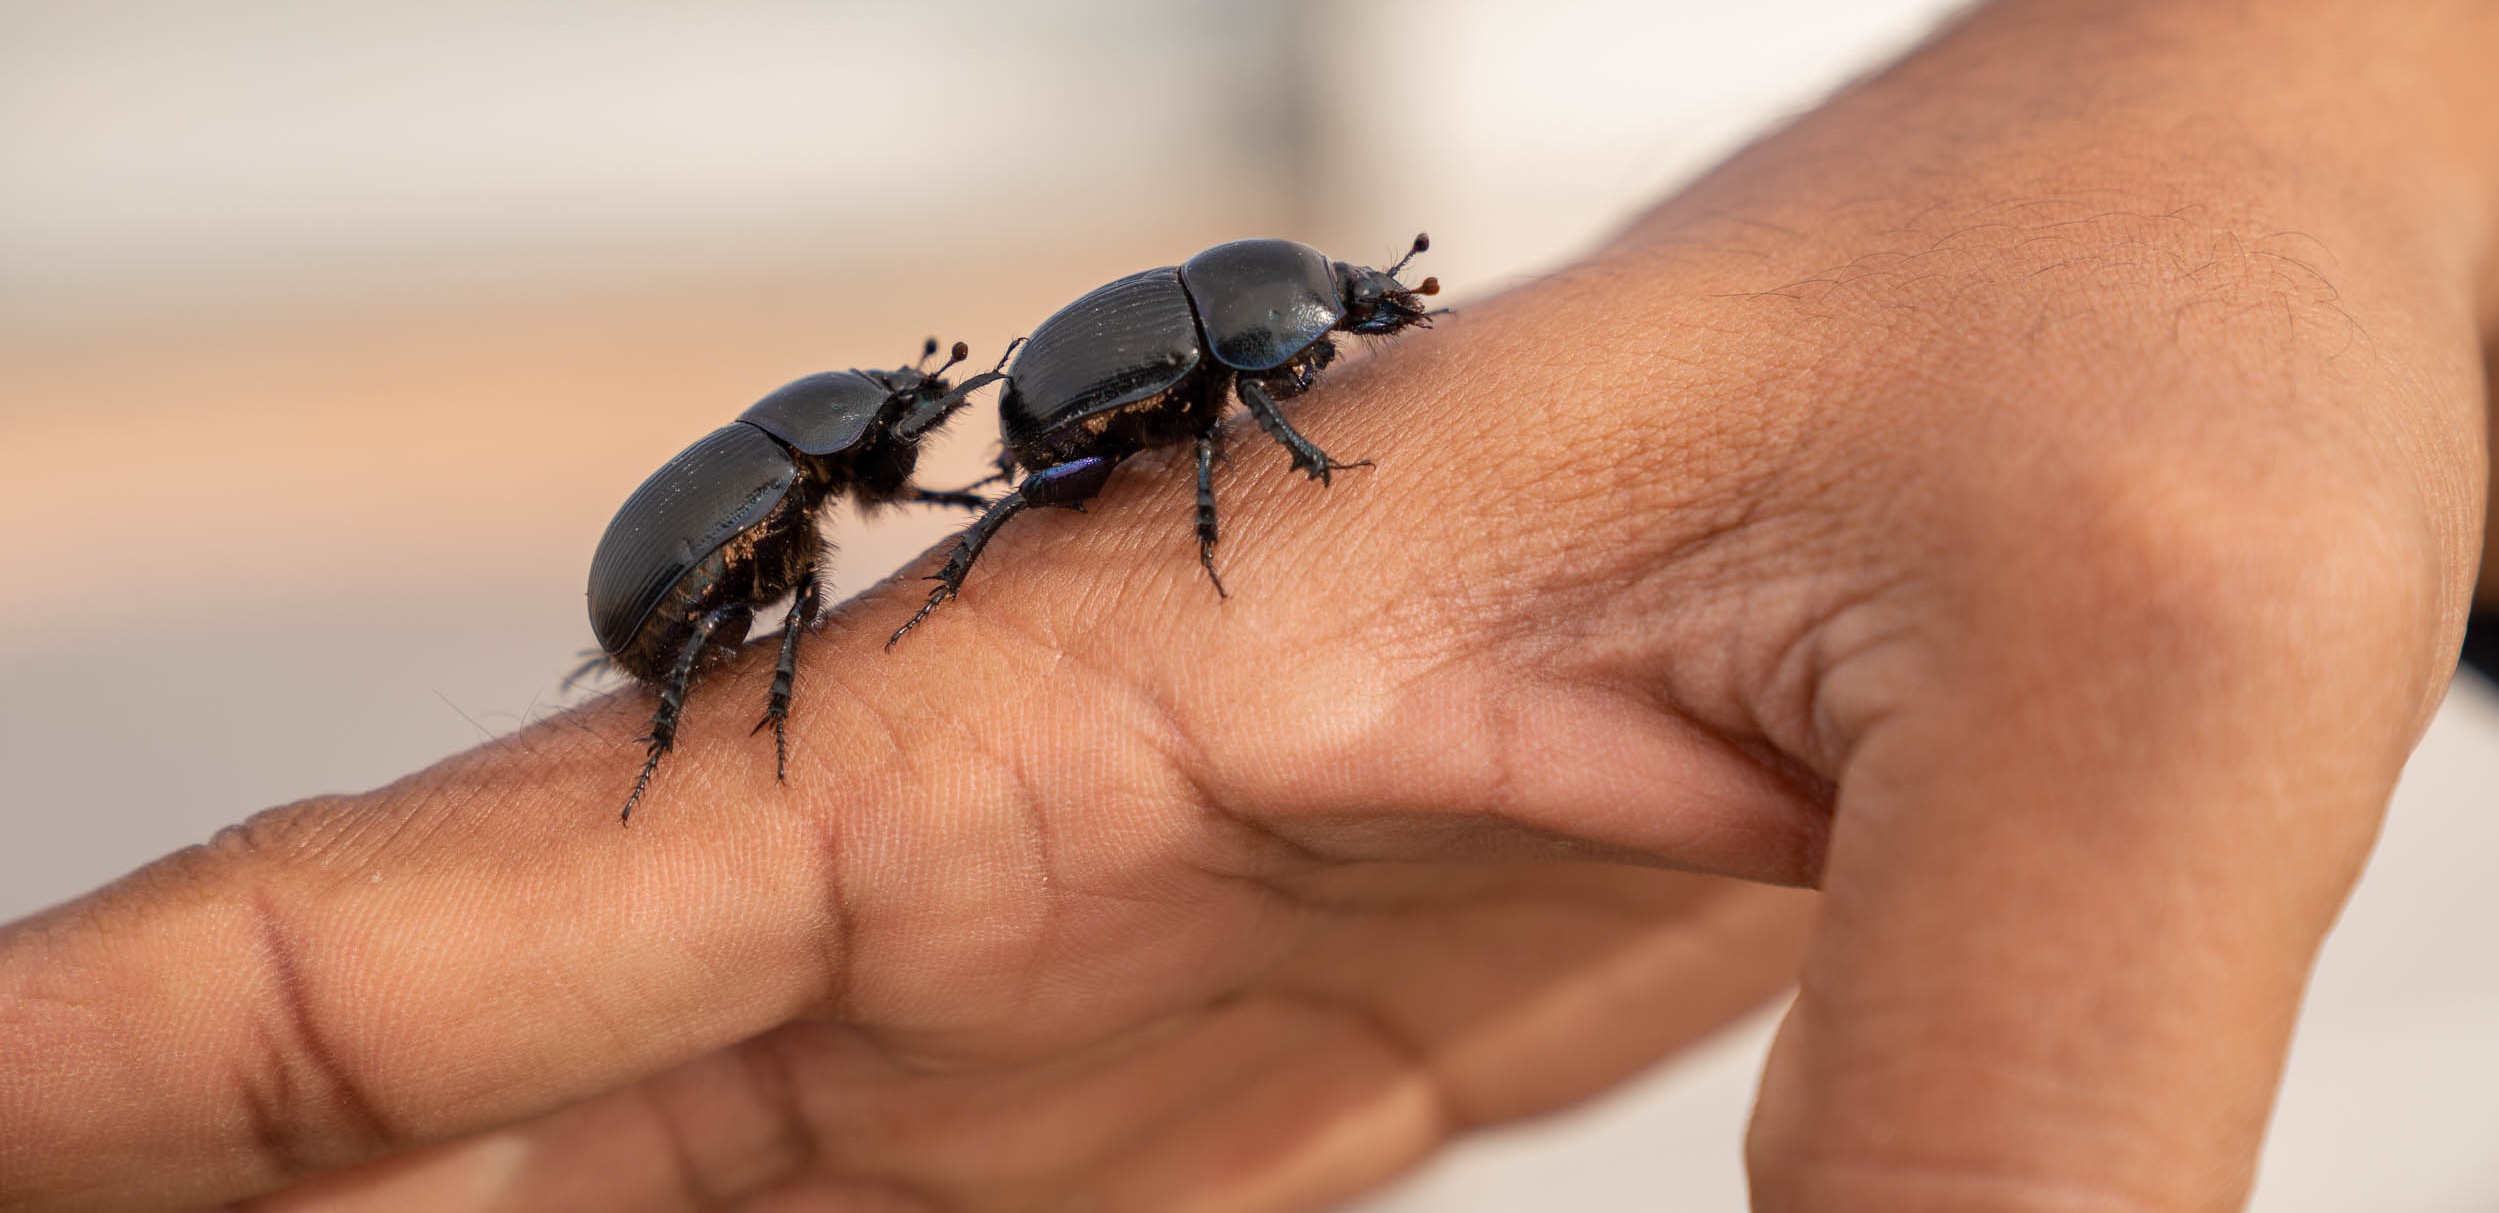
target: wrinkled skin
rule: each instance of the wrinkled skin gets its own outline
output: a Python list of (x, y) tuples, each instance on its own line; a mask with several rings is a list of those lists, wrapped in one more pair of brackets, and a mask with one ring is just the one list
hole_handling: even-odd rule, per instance
[[(807, 649), (786, 790), (729, 713), (697, 715), (670, 780), (629, 831), (610, 812), (643, 703), (618, 696), (367, 795), (288, 806), (0, 936), (0, 1203), (12, 1208), (168, 1208), (255, 1197), (255, 1209), (1295, 1209), (1327, 1206), (1407, 1167), (1457, 1130), (1578, 1102), (1802, 978), (1767, 1074), (1749, 1148), (1759, 1209), (2225, 1210), (2242, 1202), (2309, 962), (2365, 857), (2396, 774), (2448, 680), (2487, 516), (2482, 354), (2492, 202), (2494, 16), (2482, 5), (2004, 4), (1728, 164), (1586, 261), (1452, 317), (1330, 377), (1296, 412), (1316, 440), (1378, 466), (1322, 492), (1246, 441), (1228, 483), (1232, 600), (1217, 602), (1170, 531), (1191, 487), (1176, 461), (1136, 460), (1086, 518), (1033, 517), (958, 605), (889, 657), (878, 645), (915, 590), (888, 584), (847, 605)], [(758, 647), (722, 677), (721, 703), (759, 699), (771, 656)]]

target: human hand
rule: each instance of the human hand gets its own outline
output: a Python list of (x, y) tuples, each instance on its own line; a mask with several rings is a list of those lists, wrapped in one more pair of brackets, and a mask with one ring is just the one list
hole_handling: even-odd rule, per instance
[[(1722, 169), (1600, 255), (1338, 371), (1297, 410), (1323, 447), (1379, 465), (1320, 492), (1248, 433), (1225, 480), (1227, 603), (1199, 581), (1179, 460), (1139, 460), (1089, 514), (1018, 519), (955, 602), (890, 656), (878, 647), (916, 592), (890, 585), (849, 604), (806, 651), (787, 787), (745, 734), (770, 672), (760, 652), (704, 684), (682, 745), (630, 831), (612, 827), (646, 702), (614, 697), (369, 795), (294, 805), (0, 936), (0, 1200), (24, 1207), (166, 1207), (266, 1193), (267, 1207), (1304, 1207), (1362, 1189), (1460, 1128), (1579, 1100), (1768, 995), (1805, 959), (1804, 985), (1767, 1075), (1752, 1153), (1762, 1208), (2228, 1208), (2242, 1195), (2305, 972), (2453, 658), (2485, 490), (2476, 309), (2489, 196), (2435, 71), (2477, 45), (2435, 5), (2347, 30), (2330, 5), (2250, 19), (2215, 5), (2008, 5)], [(2412, 80), (2321, 84), (2317, 65), (2402, 52)], [(1722, 878), (1820, 885), (1821, 898)]]

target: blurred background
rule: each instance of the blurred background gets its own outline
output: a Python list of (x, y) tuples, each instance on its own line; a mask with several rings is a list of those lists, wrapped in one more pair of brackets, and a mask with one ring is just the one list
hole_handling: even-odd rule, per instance
[[(976, 361), (1099, 281), (1244, 234), (1291, 235), (1358, 262), (1392, 259), (1418, 228), (1436, 237), (1427, 266), (1465, 300), (1552, 268), (1751, 135), (1914, 40), (1950, 7), (1939, 0), (1545, 0), (1379, 0), (1353, 7), (1294, 0), (1145, 0), (640, 3), (10, 0), (0, 4), (0, 554), (23, 584), (0, 599), (0, 920), (73, 895), (261, 807), (317, 792), (369, 788), (547, 711), (587, 634), (581, 596), (588, 554), (614, 508), (652, 467), (774, 385), (813, 370), (906, 362), (927, 334), (972, 342)], [(2259, 1209), (2441, 1213), (2499, 1207), (2499, 982), (2486, 932), (2499, 918), (2499, 695), (2461, 682), (2412, 766), (2377, 861), (2320, 968), (2260, 1189)], [(1388, 1210), (1742, 1208), (1738, 1147), (1767, 1017), (1580, 1112), (1478, 1138), (1368, 1206)], [(937, 517), (840, 524), (842, 593), (879, 579), (952, 525)], [(974, 409), (929, 461), (932, 482), (976, 475), (991, 435)]]

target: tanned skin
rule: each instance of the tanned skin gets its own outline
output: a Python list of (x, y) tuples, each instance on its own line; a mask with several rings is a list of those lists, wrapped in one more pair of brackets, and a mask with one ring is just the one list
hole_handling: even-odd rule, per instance
[[(1190, 477), (1123, 472), (1084, 517), (1034, 516), (937, 628), (888, 654), (882, 639), (920, 590), (902, 579), (851, 603), (808, 648), (787, 789), (755, 757), (743, 711), (692, 720), (661, 811), (615, 829), (621, 754), (648, 707), (619, 696), (364, 795), (290, 805), (0, 934), (0, 1205), (10, 1209), (635, 1209), (1317, 1209), (1381, 1183), (1461, 1131), (1583, 1101), (1799, 980), (1749, 1136), (1759, 1210), (2221, 1211), (2243, 1203), (2311, 960), (2367, 856), (2391, 787), (2450, 678), (2488, 516), (2484, 364), (2499, 197), (2499, 7), (2456, 1), (2030, 0), (1995, 4), (1718, 169), (1584, 262), (1459, 313), (1329, 377), (1296, 412), (1315, 441), (1374, 459), (1375, 474), (1311, 494), (1269, 444), (1236, 441), (1228, 603), (1171, 535)], [(761, 700), (774, 654), (757, 645), (721, 675), (723, 703)]]

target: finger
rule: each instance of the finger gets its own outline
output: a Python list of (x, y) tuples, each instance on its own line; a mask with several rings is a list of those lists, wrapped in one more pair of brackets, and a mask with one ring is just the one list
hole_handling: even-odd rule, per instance
[[(974, 662), (985, 672), (943, 690), (893, 688), (929, 669), (898, 659), (877, 705), (828, 691), (811, 704), (823, 733), (784, 791), (742, 745), (742, 712), (698, 718), (684, 739), (671, 810), (618, 829), (611, 813), (639, 723), (630, 698), (512, 738), (374, 798), (296, 805), (0, 936), (0, 1007), (14, 1064), (0, 1068), (0, 1195), (32, 1208), (51, 1202), (103, 1208), (231, 1200), (363, 1159), (539, 1116), (825, 1008), (918, 1049), (1013, 1059), (1085, 1042), (1237, 988), (1290, 943), (1293, 907), (1274, 902), (1262, 874), (1312, 862), (1226, 815), (1208, 812), (1156, 746), (1122, 739), (1163, 718), (1118, 689), (1056, 670), (1054, 724), (1038, 729), (990, 685), (1026, 686), (1053, 672), (1056, 654), (1008, 645)], [(760, 697), (768, 671), (750, 663), (718, 681), (716, 698)], [(981, 740), (1021, 729), (1020, 750), (1003, 755)], [(1048, 772), (1050, 803), (1035, 802), (1031, 772)]]
[[(614, 816), (643, 706), (629, 695), (501, 741), (375, 796), (280, 809), (85, 899), (1, 932), (0, 1202), (104, 1208), (227, 1200), (366, 1157), (539, 1114), (726, 1045), (823, 1005), (937, 1021), (962, 1004), (989, 1015), (1003, 1004), (982, 989), (1024, 980), (1029, 968), (1000, 961), (1030, 944), (1050, 892), (1032, 863), (1032, 820), (1019, 776), (966, 743), (942, 708), (898, 694), (875, 708), (827, 688), (808, 705), (822, 736), (785, 789), (743, 744), (742, 710), (698, 717), (671, 769), (668, 806), (619, 829)], [(1060, 788), (1073, 795), (1183, 795), (1149, 754), (1107, 747)], [(717, 681), (718, 701), (760, 702), (767, 670), (751, 660)], [(1170, 962), (1236, 920), (1210, 913), (1198, 931), (1166, 931)], [(1070, 711), (1092, 710), (1086, 682), (1059, 679)], [(1225, 980), (1222, 968), (1191, 957), (1198, 983)], [(1128, 846), (1158, 844), (1155, 828), (1129, 827)]]
[(686, 1209), (861, 1189), (916, 1196), (934, 1207), (986, 1207), (995, 1203), (1103, 1208), (1302, 1207), (1371, 1186), (1452, 1133), (1585, 1098), (1708, 1032), (1786, 983), (1810, 896), (1668, 872), (1508, 864), (1507, 871), (1396, 872), (1371, 882), (1336, 873), (1308, 894), (1338, 907), (1339, 917), (1256, 992), (1067, 1057), (938, 1073), (901, 1065), (867, 1036), (836, 1025), (798, 1024), (528, 1125), (325, 1178), (259, 1206), (254, 1213), (423, 1207), (448, 1213), (503, 1208)]
[[(1673, 552), (1704, 543), (1718, 511), (1694, 503), (1700, 473), (1655, 474), (1653, 450), (1705, 447), (1741, 408), (1715, 397), (1629, 421), (1604, 404), (1519, 410), (1519, 392), (1554, 388), (1537, 360), (1581, 335), (1565, 318), (1606, 304), (1575, 284), (1538, 284), (1474, 306), (1465, 330), (1404, 337), (1389, 356), (1340, 370), (1296, 405), (1315, 440), (1380, 456), (1380, 476), (1319, 492), (1253, 430), (1235, 445), (1243, 464), (1228, 483), (1227, 526), (1255, 537), (1225, 559), (1240, 592), (1217, 606), (1188, 552), (1151, 524), (1189, 515), (1191, 485), (1180, 475), (1113, 483), (1137, 494), (1120, 506), (1147, 521), (1130, 543), (1108, 544), (1100, 520), (1069, 516), (1020, 519), (1021, 541), (985, 557), (984, 571), (1009, 578), (1051, 561), (1118, 562), (1120, 576), (1019, 603), (998, 588), (953, 606), (977, 617), (1001, 611), (1076, 662), (1101, 665), (1147, 694), (1218, 804), (1331, 859), (1424, 859), (1477, 850), (1549, 854), (1555, 844), (1786, 884), (1812, 880), (1827, 822), (1826, 791), (1752, 742), (1753, 722), (1689, 676), (1697, 661), (1667, 644), (1680, 608), (1619, 590), (1674, 564)], [(1583, 372), (1572, 389), (1603, 399)]]
[[(760, 1029), (825, 996), (835, 966), (823, 851), (784, 813), (714, 832), (614, 828), (612, 809), (564, 794), (565, 778), (610, 765), (620, 751), (575, 731), (550, 727), (452, 764), (422, 793), (283, 809), (0, 935), (0, 1006), (13, 1056), (0, 1070), (0, 1201), (106, 1208), (209, 1202), (267, 1189), (329, 1166), (545, 1110)], [(612, 737), (631, 727), (612, 710), (588, 718)]]
[[(708, 680), (662, 776), (665, 797), (621, 830), (612, 824), (647, 705), (633, 693), (520, 734), (372, 797), (297, 805), (0, 938), (0, 1014), (34, 1064), (0, 1068), (0, 1199), (132, 1204), (226, 1200), (379, 1154), (538, 1116), (824, 1008), (915, 1048), (1028, 1058), (1228, 993), (1287, 942), (1259, 876), (1332, 859), (1495, 852), (1634, 854), (1798, 880), (1822, 823), (1781, 776), (1606, 678), (1531, 674), (1466, 629), (1485, 625), (1465, 593), (1412, 612), (1449, 485), (1485, 490), (1482, 470), (1425, 457), (1430, 441), (1409, 433), (1379, 446), (1416, 470), (1418, 494), (1301, 494), (1267, 540), (1276, 587), (1207, 628), (1198, 570), (1184, 552), (1164, 579), (1093, 575), (1164, 529), (1187, 486), (1140, 487), (1123, 516), (1032, 519), (1019, 544), (984, 563), (981, 603), (957, 603), (948, 630), (889, 656), (877, 649), (890, 598), (873, 595), (806, 650), (807, 736), (780, 785), (726, 704), (762, 702), (768, 670), (749, 659)], [(1353, 534), (1401, 576), (1314, 558)], [(1502, 387), (1474, 377), (1465, 407), (1503, 405)], [(1441, 358), (1438, 380), (1469, 369)]]
[(2415, 691), (2435, 659), (2404, 572), (2319, 553), (2316, 538), (2338, 534), (2329, 514), (2244, 526), (2114, 504), (2063, 527), (2040, 520), (2029, 555), (2010, 547), (1982, 565), (2020, 597), (1972, 588), (1951, 612), (1965, 622), (1947, 642), (1837, 670), (1832, 687), (1875, 719), (1848, 757), (1825, 884), (1827, 905), (1797, 1001), (1773, 1053), (1750, 1145), (1757, 1201), (1764, 1210), (2221, 1210), (2241, 1207), (2311, 959), (2359, 867), (2423, 712)]

